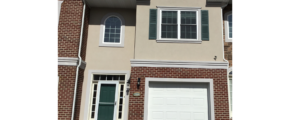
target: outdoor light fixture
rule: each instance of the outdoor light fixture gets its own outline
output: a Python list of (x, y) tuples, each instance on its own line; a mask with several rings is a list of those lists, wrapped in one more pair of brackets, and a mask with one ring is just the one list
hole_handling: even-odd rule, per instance
[(130, 77), (129, 80), (127, 82), (127, 86), (128, 86), (126, 91), (128, 96), (130, 88), (129, 85), (130, 87)]
[(137, 86), (139, 90), (140, 82), (140, 78), (138, 78), (137, 85)]
[(127, 86), (131, 85), (130, 84), (130, 77), (129, 80), (127, 82)]

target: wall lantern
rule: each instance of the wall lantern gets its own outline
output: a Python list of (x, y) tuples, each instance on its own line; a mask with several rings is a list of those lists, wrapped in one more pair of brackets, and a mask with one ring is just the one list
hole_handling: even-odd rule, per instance
[(127, 86), (128, 86), (126, 91), (127, 93), (127, 95), (129, 95), (130, 87), (129, 88), (130, 84), (130, 77), (128, 81), (127, 79)]
[(137, 85), (137, 86), (139, 90), (140, 82), (140, 78), (138, 78)]

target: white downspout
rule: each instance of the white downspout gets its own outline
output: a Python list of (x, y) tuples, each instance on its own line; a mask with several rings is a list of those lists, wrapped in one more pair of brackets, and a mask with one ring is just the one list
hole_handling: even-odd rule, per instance
[(228, 60), (225, 59), (224, 54), (224, 38), (223, 37), (224, 33), (223, 29), (224, 31), (223, 26), (223, 22), (224, 24), (223, 19), (223, 8), (225, 8), (228, 4), (227, 2), (227, 4), (221, 7), (221, 19), (222, 33), (222, 41), (223, 55), (223, 59), (226, 63), (227, 61), (227, 77), (228, 91), (228, 96), (229, 106), (229, 110), (230, 118), (232, 118), (232, 114), (230, 104), (231, 100), (230, 102), (230, 95), (229, 90), (230, 92), (229, 87), (229, 71), (228, 73), (229, 64)]
[(82, 22), (81, 26), (80, 39), (78, 54), (78, 65), (76, 69), (76, 73), (75, 84), (74, 92), (73, 103), (72, 109), (71, 120), (75, 120), (74, 119), (75, 103), (77, 87), (78, 79), (78, 75), (80, 64), (81, 66), (82, 59), (80, 55), (82, 42), (83, 30), (84, 19), (85, 13), (86, 4), (84, 2), (82, 17)]

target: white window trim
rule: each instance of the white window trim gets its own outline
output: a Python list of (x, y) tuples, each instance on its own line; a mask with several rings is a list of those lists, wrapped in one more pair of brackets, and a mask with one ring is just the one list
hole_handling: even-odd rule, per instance
[[(100, 31), (99, 46), (102, 47), (124, 47), (124, 43), (125, 31), (125, 21), (124, 19), (120, 14), (116, 13), (109, 13), (107, 14), (102, 18), (100, 26)], [(121, 21), (120, 39), (120, 43), (112, 43), (104, 42), (105, 26), (105, 21), (110, 17), (111, 17), (114, 16), (120, 19)]]
[(61, 5), (63, 1), (57, 1), (57, 14), (56, 12), (57, 16), (57, 28), (58, 26), (59, 18), (61, 7)]
[[(92, 116), (88, 116), (90, 115), (90, 110), (88, 109), (91, 109), (90, 102), (92, 98), (91, 99), (91, 95), (93, 80), (93, 75), (96, 74), (102, 74), (106, 75), (113, 74), (125, 75), (124, 91), (128, 90), (126, 89), (131, 87), (127, 86), (127, 81), (130, 77), (130, 71), (123, 71), (105, 70), (89, 70), (88, 73), (87, 83), (85, 93), (85, 103), (83, 113), (83, 120), (87, 120)], [(124, 108), (124, 113), (128, 113), (129, 105), (129, 95), (125, 94), (126, 98), (124, 102), (123, 100)], [(123, 114), (123, 120), (127, 120), (128, 118), (128, 114)], [(95, 117), (96, 119), (96, 116)]]
[(144, 104), (144, 119), (142, 120), (149, 120), (148, 117), (148, 101), (149, 95), (148, 97), (149, 89), (149, 82), (157, 82), (155, 81), (162, 82), (189, 82), (204, 83), (208, 83), (209, 85), (209, 97), (210, 102), (209, 107), (210, 105), (209, 113), (210, 117), (209, 120), (215, 120), (214, 103), (214, 92), (213, 83), (213, 79), (195, 79), (189, 78), (191, 79), (185, 78), (154, 78), (146, 77), (145, 80), (145, 87)]
[[(157, 40), (155, 41), (160, 42), (178, 43), (200, 43), (202, 42), (201, 37), (201, 8), (199, 7), (171, 7), (157, 6)], [(178, 20), (177, 18), (178, 26), (178, 30), (180, 30), (180, 11), (196, 11), (197, 15), (197, 39), (180, 39), (180, 31), (178, 31), (178, 38), (176, 39), (165, 38), (161, 38), (161, 21), (162, 23), (161, 15), (162, 11), (178, 11)]]
[(224, 16), (224, 20), (225, 30), (225, 42), (232, 42), (233, 38), (229, 38), (229, 27), (228, 23), (229, 25), (228, 20), (228, 16), (231, 15), (232, 15), (232, 11), (229, 11), (231, 12), (227, 12)]

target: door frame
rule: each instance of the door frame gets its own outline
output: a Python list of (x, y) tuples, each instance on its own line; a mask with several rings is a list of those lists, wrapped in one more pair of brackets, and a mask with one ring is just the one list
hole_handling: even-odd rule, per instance
[(114, 84), (116, 85), (115, 94), (115, 103), (116, 103), (114, 107), (113, 120), (116, 120), (116, 118), (117, 104), (116, 106), (118, 99), (118, 93), (119, 81), (100, 81), (98, 82), (97, 93), (96, 101), (95, 112), (95, 118), (93, 119), (97, 120), (98, 118), (98, 110), (99, 104), (100, 94), (101, 84)]
[(144, 104), (144, 119), (142, 120), (148, 120), (148, 107), (149, 89), (149, 82), (184, 82), (201, 83), (207, 83), (209, 84), (208, 88), (209, 94), (209, 102), (208, 109), (210, 117), (207, 119), (211, 120), (215, 120), (214, 109), (214, 92), (213, 83), (213, 79), (209, 78), (154, 78), (146, 77), (145, 80), (145, 87)]

